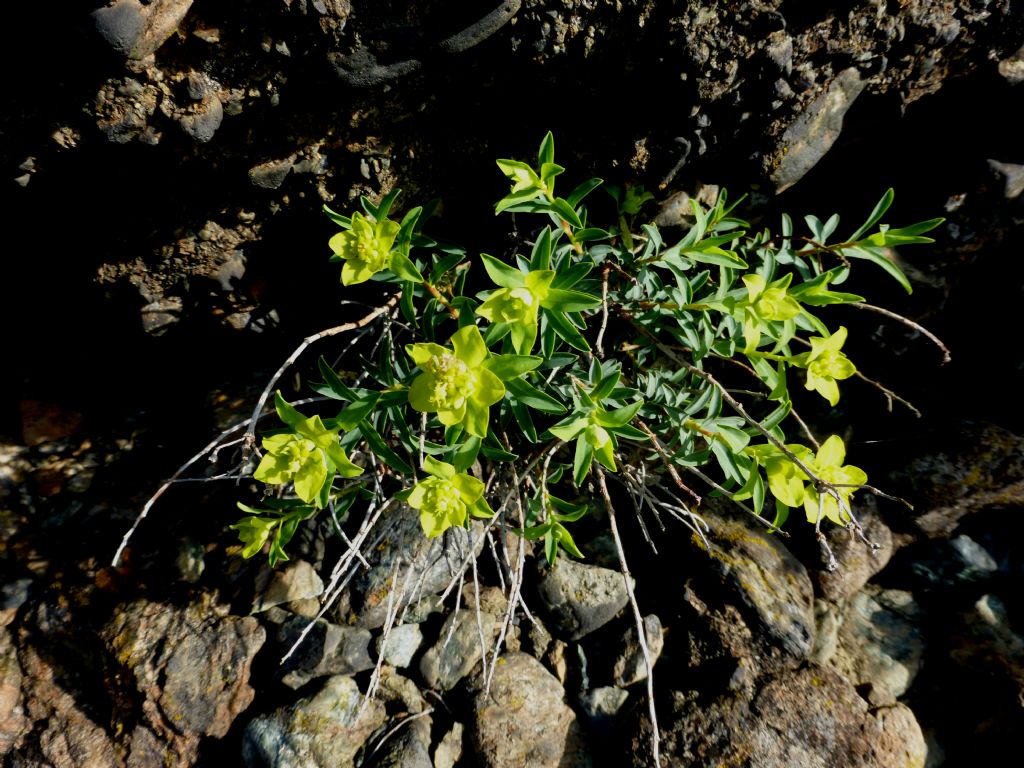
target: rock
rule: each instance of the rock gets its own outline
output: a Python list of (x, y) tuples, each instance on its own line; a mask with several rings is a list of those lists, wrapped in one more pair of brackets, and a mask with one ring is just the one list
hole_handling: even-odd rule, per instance
[(904, 469), (894, 474), (894, 480), (901, 484), (900, 494), (913, 503), (917, 513), (915, 523), (922, 532), (931, 537), (950, 536), (965, 517), (987, 507), (1024, 504), (1024, 438), (993, 424), (965, 422), (950, 432), (928, 442), (926, 452), (911, 459)]
[(71, 411), (57, 403), (31, 399), (23, 399), (18, 404), (21, 419), (22, 437), (26, 446), (34, 447), (58, 441), (75, 434), (81, 428), (82, 418), (80, 413)]
[(980, 582), (990, 578), (995, 575), (999, 567), (992, 555), (973, 539), (966, 535), (960, 535), (949, 541), (927, 541), (918, 546), (908, 547), (894, 564), (894, 572), (919, 589), (945, 588)]
[[(39, 765), (57, 768), (116, 768), (118, 763), (113, 742), (110, 735), (78, 703), (85, 698), (64, 669), (56, 666), (47, 655), (39, 653), (22, 635), (18, 656), (23, 675), (22, 681), (25, 711), (32, 724), (32, 733), (26, 736), (14, 756), (24, 760), (11, 763), (19, 768)], [(163, 764), (178, 768), (184, 765), (182, 761), (170, 760)]]
[(728, 675), (734, 688), (749, 685), (754, 675), (780, 668), (796, 666), (809, 657), (813, 644), (815, 627), (812, 586), (806, 570), (777, 538), (751, 526), (744, 520), (719, 516), (709, 510), (705, 518), (711, 526), (712, 551), (705, 557), (691, 559), (681, 590), (681, 622), (687, 641), (688, 665), (695, 669), (711, 663), (722, 675)]
[(253, 605), (253, 613), (264, 611), (272, 607), (306, 599), (319, 597), (325, 589), (322, 580), (309, 563), (303, 560), (294, 560), (283, 570), (269, 571), (269, 583), (256, 598)]
[(386, 718), (383, 705), (375, 700), (365, 701), (352, 677), (336, 676), (328, 679), (317, 694), (273, 713), (255, 718), (246, 727), (242, 743), (242, 757), (247, 768), (352, 768), (354, 758), (373, 731), (384, 723)]
[[(419, 521), (419, 513), (410, 507), (403, 506), (390, 514), (378, 534), (381, 538), (380, 543), (375, 549), (370, 569), (361, 571), (353, 580), (354, 605), (358, 624), (368, 629), (375, 629), (384, 625), (388, 606), (388, 597), (394, 585), (405, 593), (398, 598), (397, 607), (399, 611), (417, 603), (423, 596), (437, 594), (448, 586), (469, 554), (471, 541), (474, 550), (478, 555), (483, 545), (482, 525), (477, 521), (469, 531), (461, 527), (451, 528), (442, 536), (431, 539), (424, 537)], [(402, 616), (402, 622), (409, 620)]]
[[(709, 701), (695, 692), (672, 691), (668, 717), (661, 718), (663, 763), (684, 768), (712, 765), (748, 765), (763, 768), (825, 768), (839, 764), (845, 768), (891, 768), (905, 763), (891, 761), (894, 754), (919, 754), (920, 730), (914, 730), (907, 722), (887, 724), (873, 716), (851, 685), (834, 671), (812, 665), (770, 676), (752, 698), (727, 694)], [(649, 746), (635, 738), (633, 767), (650, 765)], [(637, 710), (645, 720), (645, 710)], [(879, 733), (884, 728), (887, 739)]]
[[(638, 633), (635, 626), (631, 626), (624, 635), (623, 640), (624, 647), (614, 662), (613, 672), (615, 686), (625, 687), (646, 679), (648, 675), (645, 659), (638, 641)], [(658, 616), (652, 614), (643, 618), (645, 637), (652, 665), (655, 664), (661, 653), (664, 645), (663, 631)]]
[(224, 114), (222, 102), (216, 94), (210, 93), (203, 97), (199, 104), (189, 107), (190, 111), (179, 118), (179, 123), (185, 133), (199, 143), (209, 142), (223, 122)]
[(145, 720), (158, 735), (172, 741), (184, 741), (183, 753), (195, 747), (200, 736), (224, 737), (238, 714), (248, 707), (255, 695), (249, 681), (252, 660), (265, 640), (265, 632), (254, 618), (231, 616), (208, 595), (203, 595), (199, 600), (182, 608), (171, 605), (141, 600), (121, 606), (101, 632), (101, 636), (122, 670), (125, 679), (133, 684), (134, 690), (124, 691), (127, 696), (141, 697), (140, 706)]
[(410, 666), (413, 658), (423, 642), (422, 632), (418, 624), (404, 624), (392, 627), (386, 645), (383, 641), (383, 637), (378, 638), (376, 646), (378, 654), (382, 654), (386, 663), (398, 668), (404, 668)]
[(898, 703), (872, 711), (866, 725), (865, 732), (881, 766), (898, 766), (902, 768), (925, 768), (929, 755), (929, 749), (914, 713), (905, 704)]
[[(374, 668), (374, 661), (367, 650), (372, 636), (368, 630), (354, 627), (340, 626), (321, 619), (313, 621), (313, 625), (290, 658), (279, 667), (282, 684), (297, 690), (314, 678), (338, 675), (351, 675)], [(310, 623), (310, 619), (294, 616), (279, 627), (277, 640), (282, 655), (290, 649)]]
[(28, 730), (30, 723), (25, 714), (21, 696), (22, 670), (9, 634), (5, 628), (0, 627), (0, 757), (8, 754), (18, 743), (23, 734)]
[(576, 562), (567, 558), (560, 557), (554, 566), (546, 571), (537, 586), (542, 608), (548, 619), (547, 626), (553, 634), (568, 640), (578, 640), (609, 622), (628, 603), (628, 593), (623, 575), (617, 571)]
[[(1014, 199), (1024, 193), (1024, 164), (1003, 163), (989, 158), (988, 163), (994, 172), (1004, 180), (1004, 198), (1009, 199)], [(1024, 57), (1022, 57), (1021, 66), (1022, 73), (1021, 78), (1024, 82)]]
[(789, 188), (803, 177), (830, 149), (840, 134), (845, 114), (864, 88), (866, 84), (855, 67), (850, 67), (839, 73), (822, 93), (802, 111), (801, 115), (791, 124), (782, 137), (780, 154), (776, 166), (770, 176), (775, 185), (777, 193)]
[(28, 578), (21, 578), (3, 585), (0, 589), (0, 628), (8, 626), (12, 622), (18, 611), (28, 598), (32, 584), (32, 580)]
[(628, 691), (612, 686), (606, 686), (588, 690), (580, 699), (580, 706), (589, 721), (592, 728), (598, 730), (602, 730), (611, 726), (629, 697)]
[(1003, 77), (1012, 85), (1018, 85), (1024, 82), (1024, 47), (1021, 47), (1016, 53), (998, 62), (998, 72)]
[(870, 546), (858, 537), (854, 531), (832, 526), (826, 534), (827, 538), (840, 567), (834, 571), (820, 570), (814, 574), (821, 594), (825, 599), (836, 602), (848, 599), (858, 592), (871, 578), (885, 567), (891, 558), (894, 550), (893, 536), (890, 530), (874, 511), (865, 508), (859, 518), (865, 538), (873, 544), (877, 545), (877, 549)]
[[(429, 714), (426, 702), (412, 681), (394, 673), (391, 669), (384, 667), (378, 694), (386, 703), (399, 702), (405, 709), (391, 718), (402, 726), (398, 732), (387, 737), (380, 736), (361, 763), (368, 768), (435, 768), (430, 756), (432, 719)], [(408, 717), (409, 723), (403, 723)]]
[(269, 161), (252, 167), (248, 173), (249, 178), (253, 185), (265, 189), (278, 189), (282, 184), (292, 169), (293, 158), (282, 160)]
[(463, 739), (464, 727), (461, 723), (456, 721), (452, 725), (451, 729), (445, 733), (434, 752), (434, 768), (454, 768), (463, 755)]
[(977, 600), (971, 611), (962, 617), (961, 626), (955, 634), (950, 655), (953, 660), (962, 666), (992, 675), (996, 675), (1018, 688), (1022, 700), (1024, 700), (1024, 638), (1013, 629), (1005, 602), (996, 595), (986, 594)]
[(590, 765), (576, 716), (564, 701), (564, 691), (555, 678), (533, 657), (523, 653), (513, 652), (503, 656), (498, 660), (489, 694), (484, 688), (485, 682), (481, 673), (472, 680), (471, 689), (475, 717), (470, 727), (470, 737), (473, 747), (475, 764), (484, 768), (518, 768), (529, 765), (533, 768), (567, 768)]
[(834, 656), (838, 648), (838, 641), (839, 631), (842, 625), (842, 617), (840, 607), (834, 603), (821, 599), (814, 599), (814, 610), (816, 626), (816, 633), (810, 659), (822, 666)]
[(481, 611), (482, 639), (474, 610), (459, 610), (450, 614), (441, 629), (437, 643), (425, 652), (420, 662), (419, 669), (424, 681), (430, 688), (443, 691), (451, 689), (472, 670), (490, 648), (481, 644), (489, 644), (493, 635), (494, 616)]
[(132, 59), (142, 59), (153, 53), (174, 33), (192, 5), (192, 0), (151, 0), (147, 3), (140, 0), (114, 0), (106, 6), (92, 12), (92, 18), (100, 35), (118, 52)]
[(910, 593), (897, 590), (870, 590), (858, 594), (849, 602), (838, 638), (838, 648), (829, 663), (862, 691), (872, 705), (889, 705), (906, 692), (920, 669), (924, 650), (924, 638), (919, 628), (920, 612)]

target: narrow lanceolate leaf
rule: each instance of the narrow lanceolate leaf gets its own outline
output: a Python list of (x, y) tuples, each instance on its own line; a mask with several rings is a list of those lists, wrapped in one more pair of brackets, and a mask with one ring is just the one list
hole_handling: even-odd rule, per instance
[(518, 288), (524, 285), (525, 275), (517, 269), (510, 267), (494, 257), (487, 254), (481, 254), (487, 274), (494, 283), (503, 288)]
[(494, 355), (485, 360), (483, 367), (489, 370), (504, 382), (511, 380), (537, 368), (543, 362), (543, 358), (538, 356), (516, 355), (509, 354), (505, 355)]
[(507, 390), (521, 403), (544, 413), (558, 414), (565, 413), (566, 408), (558, 401), (522, 379), (512, 378), (505, 383)]
[(575, 228), (582, 228), (583, 224), (573, 207), (565, 200), (561, 198), (556, 198), (551, 204), (552, 210), (559, 216)]
[(318, 361), (318, 368), (331, 394), (321, 391), (321, 394), (324, 394), (335, 399), (350, 401), (358, 399), (358, 397), (354, 391), (342, 382), (335, 372), (322, 355)]
[(403, 475), (413, 475), (413, 468), (388, 446), (380, 434), (368, 421), (364, 420), (358, 426), (359, 431), (368, 444), (375, 455), (391, 468)]
[(582, 437), (576, 441), (576, 449), (574, 459), (573, 478), (576, 486), (580, 486), (589, 472), (593, 456), (593, 449), (590, 443)]
[(606, 412), (599, 409), (595, 412), (595, 420), (602, 426), (611, 428), (625, 426), (632, 420), (645, 402), (641, 400), (610, 412)]
[(553, 288), (548, 291), (547, 295), (541, 303), (543, 307), (556, 311), (566, 312), (579, 311), (596, 308), (602, 304), (600, 298), (582, 292)]
[(892, 204), (894, 197), (894, 190), (890, 187), (878, 202), (865, 223), (855, 232), (849, 237), (848, 241), (855, 241), (859, 239), (875, 225), (883, 216)]
[(865, 259), (878, 265), (894, 278), (908, 293), (912, 293), (912, 287), (907, 277), (900, 268), (884, 255), (880, 248), (868, 246), (857, 246), (840, 249), (840, 254), (849, 258)]
[(558, 336), (571, 346), (583, 352), (589, 352), (590, 348), (588, 343), (578, 330), (566, 317), (562, 312), (556, 311), (545, 311), (545, 316), (548, 322)]
[(354, 429), (364, 419), (371, 413), (376, 406), (380, 397), (380, 392), (375, 392), (368, 396), (355, 400), (348, 405), (338, 416), (336, 420), (337, 425), (341, 430), (348, 431)]

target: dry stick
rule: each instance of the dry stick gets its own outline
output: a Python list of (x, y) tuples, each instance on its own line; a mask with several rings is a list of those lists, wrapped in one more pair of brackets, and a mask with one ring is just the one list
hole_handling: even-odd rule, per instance
[[(397, 724), (385, 733), (383, 735), (367, 756), (369, 760), (380, 748), (385, 742), (403, 727), (416, 719), (430, 715), (435, 711), (433, 707), (430, 707), (418, 713), (413, 714), (400, 720)], [(369, 700), (367, 696), (365, 700)], [(428, 691), (425, 693), (432, 693)]]
[(148, 500), (129, 529), (124, 535), (112, 559), (111, 566), (115, 568), (119, 567), (122, 555), (130, 540), (141, 523), (147, 516), (150, 510), (164, 493), (175, 484), (182, 474), (201, 458), (217, 448), (226, 437), (243, 426), (248, 422), (240, 422), (222, 432), (212, 441), (182, 465), (176, 471)]
[(364, 327), (377, 318), (393, 309), (402, 295), (398, 293), (390, 298), (386, 303), (359, 320), (334, 327), (314, 334), (305, 338), (278, 369), (268, 382), (256, 406), (248, 423), (248, 428), (245, 434), (246, 452), (251, 451), (255, 444), (256, 436), (255, 432), (256, 424), (276, 384), (287, 370), (310, 345), (318, 341), (335, 335)]
[(472, 569), (474, 604), (475, 616), (481, 653), (482, 673), (486, 679), (488, 675), (487, 654), (487, 645), (484, 634), (482, 615), (481, 614), (479, 584), (476, 562), (478, 561), (474, 557), (471, 561)]
[(609, 265), (604, 266), (602, 278), (602, 318), (598, 334), (595, 343), (595, 348), (597, 352), (597, 357), (604, 359), (603, 340), (607, 327), (609, 314), (607, 301), (609, 288)]
[(609, 518), (610, 529), (614, 539), (625, 584), (634, 615), (638, 636), (638, 640), (644, 660), (647, 673), (647, 691), (652, 730), (652, 749), (655, 768), (660, 768), (660, 732), (658, 727), (654, 695), (653, 664), (647, 642), (644, 621), (637, 602), (625, 554), (617, 526), (614, 507), (608, 489), (603, 469), (597, 465), (597, 472), (599, 488), (604, 501)]
[(659, 439), (651, 429), (641, 419), (636, 419), (636, 423), (645, 434), (650, 438), (655, 449), (657, 451), (670, 475), (677, 486), (691, 497), (697, 505), (701, 504), (702, 498), (683, 483), (665, 448)]
[(943, 353), (942, 365), (948, 364), (951, 360), (951, 355), (950, 351), (942, 341), (934, 334), (919, 324), (900, 315), (891, 311), (871, 304), (857, 302), (855, 303), (846, 303), (845, 306), (849, 306), (860, 309), (872, 311), (892, 319), (905, 325), (920, 333), (933, 342)]

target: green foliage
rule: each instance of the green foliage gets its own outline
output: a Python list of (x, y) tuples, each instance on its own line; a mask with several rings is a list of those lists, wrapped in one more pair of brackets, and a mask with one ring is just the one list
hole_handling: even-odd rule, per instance
[[(834, 305), (864, 302), (863, 297), (837, 290), (858, 260), (874, 263), (909, 290), (910, 284), (885, 249), (924, 241), (941, 219), (899, 228), (879, 224), (893, 200), (890, 190), (847, 241), (829, 242), (840, 220), (805, 217), (808, 235), (798, 235), (787, 215), (777, 233), (756, 230), (736, 216), (724, 190), (710, 209), (692, 202), (693, 224), (673, 242), (653, 224), (633, 225), (652, 196), (640, 187), (610, 188), (616, 219), (606, 228), (592, 225), (586, 199), (602, 180), (584, 180), (565, 197), (555, 196), (555, 181), (566, 170), (554, 162), (554, 139), (546, 135), (533, 165), (513, 159), (497, 161), (511, 186), (494, 211), (536, 216), (531, 252), (506, 261), (436, 241), (423, 233), (425, 209), (411, 208), (399, 223), (387, 218), (399, 193), (393, 192), (348, 217), (327, 211), (342, 230), (329, 241), (347, 286), (373, 278), (397, 284), (403, 331), (387, 324), (371, 355), (355, 365), (374, 387), (349, 386), (322, 358), (316, 393), (343, 405), (334, 418), (304, 417), (277, 395), (277, 413), (286, 428), (263, 439), (264, 454), (254, 476), (277, 492), (264, 511), (240, 505), (249, 515), (235, 526), (248, 557), (269, 544), (271, 562), (280, 561), (297, 524), (327, 507), (352, 503), (357, 495), (395, 497), (418, 510), (426, 537), (496, 515), (486, 499), (494, 477), (506, 477), (496, 513), (528, 540), (541, 541), (552, 563), (559, 550), (583, 558), (567, 527), (591, 513), (589, 477), (606, 472), (619, 479), (638, 504), (680, 509), (681, 474), (690, 473), (761, 516), (770, 497), (776, 513), (765, 525), (779, 527), (791, 508), (803, 507), (809, 522), (854, 525), (852, 494), (867, 482), (866, 472), (844, 463), (846, 446), (837, 435), (812, 448), (787, 439), (786, 430), (795, 419), (788, 378), (794, 372), (832, 407), (840, 401), (840, 384), (858, 371), (842, 350), (848, 329), (832, 330), (815, 314)], [(374, 468), (372, 490), (345, 450)], [(515, 504), (522, 520), (505, 514)]]

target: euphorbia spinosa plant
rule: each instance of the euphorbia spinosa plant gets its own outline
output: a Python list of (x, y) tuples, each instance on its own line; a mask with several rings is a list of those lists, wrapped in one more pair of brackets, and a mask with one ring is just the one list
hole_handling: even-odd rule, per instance
[[(607, 228), (592, 223), (586, 200), (603, 182), (593, 178), (557, 197), (553, 137), (545, 136), (534, 165), (514, 160), (497, 161), (512, 187), (495, 212), (518, 214), (517, 228), (533, 220), (530, 253), (507, 256), (474, 255), (424, 234), (424, 209), (412, 207), (399, 222), (389, 219), (398, 191), (348, 216), (326, 211), (343, 230), (329, 240), (346, 286), (370, 280), (391, 284), (402, 323), (389, 323), (384, 312), (374, 359), (360, 360), (361, 375), (352, 386), (321, 357), (318, 394), (345, 404), (334, 417), (305, 417), (277, 396), (277, 411), (286, 428), (266, 437), (256, 475), (273, 493), (264, 510), (241, 505), (248, 515), (237, 527), (248, 557), (269, 543), (271, 560), (280, 560), (297, 524), (325, 508), (344, 513), (358, 498), (401, 501), (418, 510), (425, 536), (436, 537), (475, 518), (505, 521), (527, 539), (544, 541), (545, 556), (553, 563), (559, 550), (582, 557), (567, 527), (591, 510), (591, 477), (616, 477), (642, 509), (664, 509), (697, 526), (690, 481), (742, 504), (774, 531), (793, 508), (804, 507), (808, 522), (857, 526), (852, 497), (868, 480), (862, 469), (844, 464), (846, 447), (837, 434), (818, 442), (792, 411), (791, 376), (835, 407), (842, 383), (858, 371), (842, 350), (848, 330), (828, 327), (815, 313), (827, 305), (862, 304), (864, 298), (832, 289), (846, 281), (855, 262), (873, 262), (910, 290), (909, 282), (885, 251), (891, 246), (932, 242), (922, 235), (942, 222), (939, 218), (896, 230), (879, 223), (893, 200), (889, 190), (862, 225), (846, 239), (830, 243), (840, 221), (806, 216), (809, 234), (799, 236), (786, 216), (778, 233), (751, 230), (722, 192), (710, 210), (693, 201), (691, 226), (673, 243), (653, 224), (634, 225), (651, 195), (640, 188), (610, 189), (615, 211)], [(793, 423), (810, 445), (787, 438)], [(519, 517), (510, 514), (512, 497), (518, 499)]]

